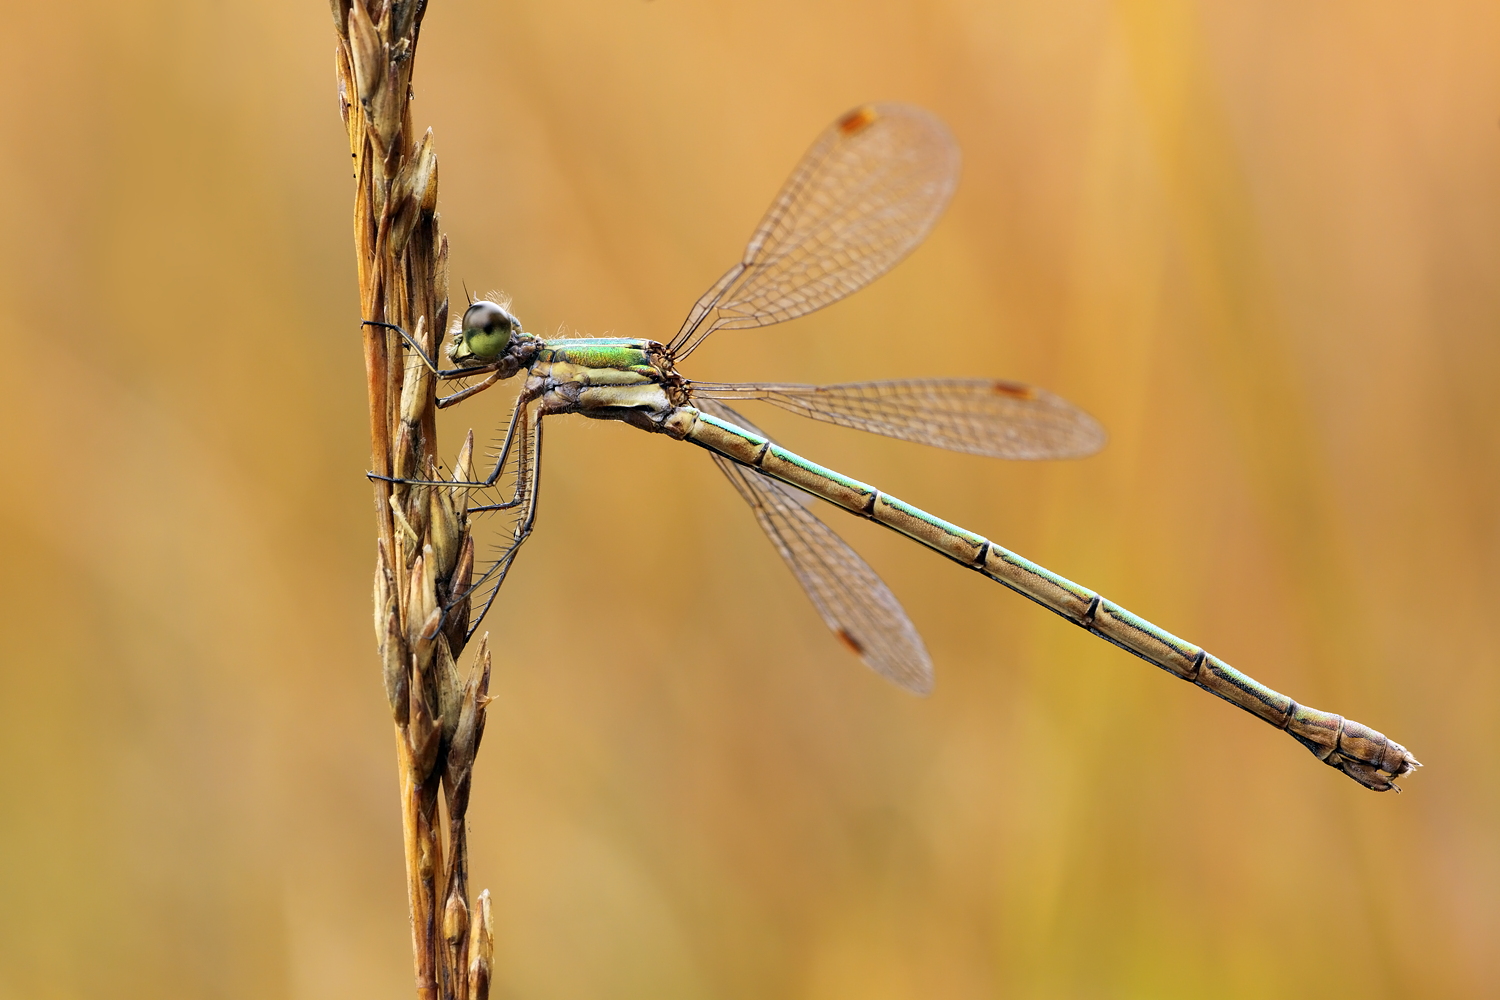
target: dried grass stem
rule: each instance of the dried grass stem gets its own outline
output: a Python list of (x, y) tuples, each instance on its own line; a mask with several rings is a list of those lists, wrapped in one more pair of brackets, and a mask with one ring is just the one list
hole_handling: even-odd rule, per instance
[[(475, 757), (483, 734), (491, 667), (487, 642), (482, 640), (466, 677), (455, 662), (465, 643), (463, 607), (443, 611), (472, 578), (474, 546), (459, 490), (375, 481), (377, 556), (374, 589), (374, 622), (384, 682), (395, 726), (417, 994), (423, 1000), (483, 1000), (489, 995), (493, 950), (489, 893), (468, 903), (466, 817)], [(355, 173), (354, 236), (362, 318), (402, 326), (432, 354), (447, 324), (447, 243), (436, 212), (438, 172), (432, 133), (415, 137), (410, 118), (411, 75), (425, 4), (422, 0), (331, 0), (337, 37), (336, 72)], [(384, 477), (434, 479), (438, 473), (433, 376), (422, 364), (408, 362), (398, 335), (385, 327), (363, 327), (373, 469)], [(472, 434), (460, 455), (458, 478), (464, 478), (472, 449)]]

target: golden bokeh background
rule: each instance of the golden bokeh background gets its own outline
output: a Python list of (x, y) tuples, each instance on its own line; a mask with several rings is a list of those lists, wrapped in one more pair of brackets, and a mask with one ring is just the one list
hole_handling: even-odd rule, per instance
[[(1400, 797), (1367, 792), (1260, 723), (888, 532), (831, 514), (905, 602), (939, 666), (937, 694), (913, 699), (866, 671), (835, 642), (704, 454), (621, 426), (558, 419), (550, 428), (540, 524), (489, 621), (499, 649), (494, 705), (473, 796), (474, 885), (495, 893), (502, 1000), (1043, 998), (1480, 997), (1500, 995), (1500, 649), (1495, 610), (1500, 561), (1500, 8), (1488, 0), (1193, 2), (433, 0), (419, 56), (414, 119), (435, 128), (455, 287), (506, 289), (529, 329), (664, 338), (739, 249), (787, 170), (828, 120), (865, 99), (911, 100), (942, 115), (963, 145), (965, 175), (949, 212), (919, 253), (852, 300), (782, 328), (718, 335), (688, 366), (699, 378), (828, 381), (915, 375), (985, 375), (1033, 381), (1077, 401), (1110, 428), (1109, 448), (1085, 462), (1027, 465), (983, 461), (765, 414), (786, 444), (986, 535), (1105, 594), (1305, 702), (1362, 720), (1405, 742), (1425, 764)], [(393, 752), (369, 617), (373, 527), (350, 223), (349, 155), (336, 109), (326, 3), (92, 2), (12, 5), (0, 44), (0, 185), (4, 571), (0, 820), (0, 998), (398, 998), (412, 995)], [(471, 424), (488, 434), (508, 401), (494, 392), (449, 417), (449, 443)]]

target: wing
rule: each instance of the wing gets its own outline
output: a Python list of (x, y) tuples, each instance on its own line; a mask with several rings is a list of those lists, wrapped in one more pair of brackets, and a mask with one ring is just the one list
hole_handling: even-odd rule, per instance
[(761, 327), (804, 315), (849, 295), (888, 270), (922, 241), (951, 197), (960, 165), (957, 144), (942, 122), (930, 113), (909, 105), (884, 103), (859, 107), (842, 116), (822, 133), (790, 176), (747, 245), (743, 258), (698, 300), (667, 349), (679, 361), (715, 330)]
[[(910, 691), (924, 695), (932, 690), (933, 669), (923, 641), (893, 593), (861, 557), (804, 506), (802, 492), (715, 454), (711, 456), (755, 513), (756, 519), (792, 571), (829, 628), (849, 648), (878, 673)], [(704, 399), (703, 410), (752, 430), (751, 425), (722, 403)]]
[(966, 453), (1009, 459), (1047, 459), (1084, 457), (1102, 448), (1107, 433), (1094, 418), (1060, 397), (1038, 388), (1014, 382), (979, 379), (917, 379), (830, 385), (691, 383), (694, 399), (757, 399), (816, 420)]

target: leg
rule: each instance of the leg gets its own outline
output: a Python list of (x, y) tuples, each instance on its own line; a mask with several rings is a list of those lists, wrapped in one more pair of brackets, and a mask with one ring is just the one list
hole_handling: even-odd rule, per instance
[(439, 397), (436, 401), (437, 408), (443, 409), (490, 387), (500, 380), (501, 374), (498, 369), (487, 378), (481, 382), (445, 397)]
[(482, 605), (471, 616), (467, 634), (471, 638), (493, 603), (504, 580), (521, 547), (532, 532), (537, 512), (542, 440), (542, 421), (540, 412), (531, 413), (523, 406), (517, 406), (522, 413), (516, 472), (517, 482), (515, 497), (506, 503), (469, 508), (469, 514), (473, 514), (522, 507), (521, 512), (514, 528), (512, 541), (497, 561), (462, 594), (456, 595), (450, 604), (450, 608), (473, 598), (477, 591), (487, 590)]
[[(467, 509), (470, 514), (512, 509), (518, 506), (526, 507), (534, 515), (535, 471), (540, 459), (542, 416), (540, 412), (533, 414), (524, 405), (518, 404), (508, 437), (506, 447), (500, 464), (490, 478), (496, 481), (502, 473), (510, 447), (509, 439), (514, 436), (519, 442), (517, 460), (515, 493), (511, 500), (500, 503), (475, 506)], [(523, 517), (523, 523), (529, 535), (530, 527)]]
[(523, 390), (516, 401), (497, 462), (487, 478), (481, 481), (452, 481), (405, 479), (382, 476), (373, 472), (367, 473), (367, 478), (384, 480), (405, 485), (458, 486), (478, 488), (488, 488), (494, 485), (501, 476), (518, 439), (518, 432), (525, 423), (539, 423), (541, 417), (540, 413), (528, 418), (525, 410), (532, 400)]
[[(362, 325), (379, 327), (394, 330), (402, 337), (408, 347), (418, 355), (428, 369), (440, 379), (446, 380), (474, 374), (484, 371), (485, 367), (449, 369), (440, 369), (435, 361), (427, 351), (399, 326), (378, 321), (363, 320)], [(479, 391), (479, 387), (475, 387), (473, 391)]]

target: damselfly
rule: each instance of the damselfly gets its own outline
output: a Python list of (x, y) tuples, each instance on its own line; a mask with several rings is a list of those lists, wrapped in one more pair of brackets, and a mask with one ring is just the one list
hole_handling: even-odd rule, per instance
[(736, 263), (700, 298), (670, 342), (611, 338), (543, 339), (526, 333), (506, 307), (488, 300), (471, 303), (446, 352), (456, 368), (442, 370), (420, 343), (401, 333), (438, 380), (486, 377), (436, 402), (448, 406), (512, 376), (525, 375), (495, 466), (483, 481), (397, 480), (481, 491), (510, 483), (509, 498), (469, 506), (472, 515), (509, 510), (515, 523), (494, 564), (450, 604), (449, 614), (469, 614), (469, 632), (477, 627), (535, 522), (544, 416), (573, 413), (624, 423), (705, 448), (750, 506), (760, 524), (834, 634), (877, 672), (917, 694), (932, 689), (932, 665), (922, 639), (891, 591), (858, 555), (809, 510), (809, 495), (886, 526), (1031, 599), (1075, 624), (1285, 730), (1325, 762), (1375, 791), (1396, 788), (1392, 780), (1420, 765), (1402, 746), (1362, 724), (1304, 706), (1240, 673), (1210, 654), (969, 530), (953, 525), (870, 486), (820, 466), (776, 444), (728, 405), (730, 401), (759, 400), (814, 419), (977, 455), (1026, 459), (1080, 457), (1103, 444), (1103, 429), (1086, 413), (1045, 390), (1006, 381), (970, 379), (908, 380), (827, 385), (709, 383), (689, 380), (676, 367), (715, 331), (759, 327), (793, 319), (838, 301), (890, 269), (926, 236), (954, 190), (960, 158), (945, 125), (925, 111), (901, 104), (875, 104), (847, 112), (822, 133), (794, 170)]

